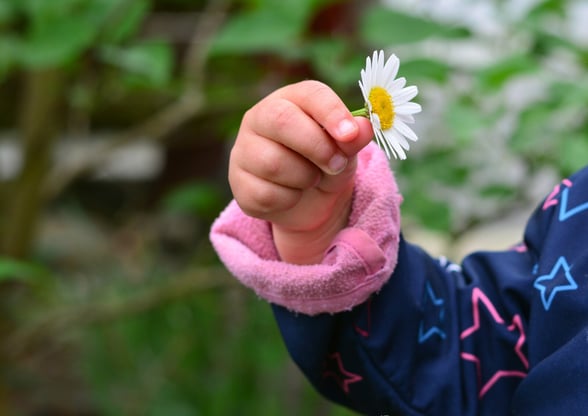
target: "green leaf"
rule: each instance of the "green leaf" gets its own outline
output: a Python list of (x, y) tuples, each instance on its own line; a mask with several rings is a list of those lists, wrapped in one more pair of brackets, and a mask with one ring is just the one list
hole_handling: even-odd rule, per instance
[(423, 58), (421, 59), (417, 59), (401, 62), (400, 73), (409, 80), (427, 79), (442, 83), (447, 81), (451, 72), (453, 69), (445, 63), (437, 60), (431, 59)]
[(336, 2), (341, 0), (256, 0), (255, 10), (270, 10), (275, 13), (288, 15), (292, 16), (296, 19), (302, 20), (306, 20), (314, 11), (327, 4)]
[(47, 270), (40, 266), (35, 264), (8, 258), (0, 257), (0, 281), (13, 280), (15, 279), (20, 280), (27, 280), (43, 278), (48, 276), (49, 274)]
[(144, 43), (134, 45), (124, 48), (109, 46), (102, 48), (100, 55), (105, 62), (124, 70), (130, 73), (141, 77), (151, 85), (158, 86), (165, 85), (171, 78), (173, 59), (169, 45), (160, 41), (149, 41)]
[(301, 38), (313, 13), (321, 7), (337, 0), (259, 0), (254, 2), (254, 7), (240, 14), (233, 16), (225, 25), (217, 36), (212, 45), (212, 54), (240, 54), (263, 53), (275, 53), (284, 57), (300, 57)]
[(15, 16), (17, 11), (15, 5), (10, 1), (3, 0), (5, 1), (0, 1), (0, 28), (5, 25), (11, 22)]
[(64, 65), (75, 60), (96, 42), (100, 33), (105, 30), (105, 24), (119, 5), (124, 0), (62, 0), (56, 1), (34, 0), (25, 0), (20, 6), (29, 19), (28, 30), (24, 37), (22, 48), (19, 54), (19, 60), (25, 66), (31, 68), (58, 66)]
[(554, 144), (552, 133), (549, 129), (549, 122), (553, 114), (553, 103), (544, 103), (535, 105), (521, 113), (519, 124), (511, 139), (510, 145), (513, 151), (532, 157), (551, 152)]
[(28, 15), (31, 20), (43, 20), (47, 18), (62, 15), (66, 15), (75, 3), (79, 3), (79, 0), (43, 1), (45, 0), (22, 0), (20, 3), (21, 10)]
[(561, 16), (565, 16), (566, 8), (566, 1), (558, 0), (543, 0), (534, 5), (529, 11), (527, 15), (527, 19), (535, 19), (546, 15), (555, 14)]
[(542, 46), (546, 49), (552, 50), (561, 48), (569, 50), (569, 51), (578, 55), (581, 55), (585, 52), (581, 46), (568, 39), (540, 28), (535, 35), (537, 44)]
[(178, 212), (191, 214), (199, 216), (203, 218), (214, 218), (224, 204), (224, 200), (221, 195), (217, 187), (211, 184), (205, 183), (194, 183), (179, 187), (167, 196), (163, 201), (163, 208), (168, 211), (173, 212)]
[(333, 86), (343, 87), (351, 85), (356, 85), (360, 77), (361, 68), (363, 67), (365, 58), (359, 55), (348, 53), (349, 45), (345, 40), (338, 38), (316, 38), (309, 42), (305, 46), (305, 54), (308, 58), (321, 79)]
[(588, 143), (585, 135), (579, 135), (566, 138), (560, 141), (557, 147), (559, 154), (558, 160), (562, 169), (565, 174), (570, 174), (580, 169), (585, 166), (588, 159)]
[(447, 203), (430, 197), (425, 193), (423, 193), (422, 188), (418, 190), (416, 189), (411, 189), (405, 197), (407, 202), (405, 208), (406, 212), (410, 213), (409, 217), (416, 219), (418, 223), (429, 229), (446, 231), (450, 228), (451, 220), (451, 212)]
[(493, 184), (480, 189), (479, 192), (480, 196), (489, 198), (502, 199), (507, 199), (516, 196), (516, 189), (513, 187), (506, 184)]
[(518, 54), (507, 58), (478, 72), (478, 81), (482, 87), (490, 89), (497, 89), (501, 87), (510, 79), (518, 75), (532, 72), (538, 69), (538, 65), (529, 55), (523, 54)]
[(269, 9), (261, 9), (239, 15), (230, 20), (221, 31), (213, 43), (212, 52), (216, 54), (243, 54), (265, 52), (271, 52), (286, 53), (298, 43), (299, 36), (302, 31), (304, 20), (293, 14), (288, 14)]
[(114, 43), (119, 43), (131, 37), (137, 30), (147, 14), (150, 8), (149, 2), (145, 0), (136, 0), (131, 2), (126, 2), (125, 6), (123, 11), (118, 11), (116, 14), (117, 19), (107, 24), (107, 29), (104, 34), (107, 41)]
[(458, 146), (471, 144), (475, 137), (476, 133), (482, 128), (487, 125), (489, 121), (487, 116), (483, 114), (476, 108), (474, 104), (459, 101), (450, 103), (444, 115), (446, 121), (448, 126), (451, 130)]
[(562, 107), (565, 106), (576, 108), (584, 108), (586, 103), (588, 100), (588, 73), (582, 77), (578, 79), (563, 80), (554, 82), (550, 87), (551, 91), (550, 94), (559, 102)]
[(22, 11), (29, 16), (30, 19), (37, 22), (44, 21), (52, 21), (75, 17), (92, 16), (97, 19), (101, 19), (126, 0), (55, 0), (51, 1), (43, 0), (17, 0), (17, 3)]
[(18, 61), (18, 57), (21, 46), (20, 39), (13, 36), (8, 35), (6, 36), (0, 37), (0, 81), (11, 71), (13, 67), (17, 65)]
[(19, 56), (21, 62), (27, 67), (31, 67), (35, 68), (44, 67), (59, 66), (70, 62), (76, 58), (87, 48), (93, 43), (97, 29), (93, 25), (89, 25), (86, 21), (77, 19), (62, 19), (54, 22), (56, 24), (38, 26), (25, 38)]
[(371, 45), (375, 45), (379, 47), (394, 44), (411, 43), (421, 41), (431, 37), (462, 37), (469, 34), (464, 28), (455, 28), (437, 23), (433, 21), (401, 13), (382, 6), (373, 6), (362, 17), (360, 23), (360, 33), (365, 42)]

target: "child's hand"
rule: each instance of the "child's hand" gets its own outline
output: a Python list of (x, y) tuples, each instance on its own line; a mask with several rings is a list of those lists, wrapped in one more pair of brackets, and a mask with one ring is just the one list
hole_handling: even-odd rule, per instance
[(229, 181), (235, 198), (243, 211), (251, 216), (270, 221), (272, 225), (275, 244), (283, 260), (294, 263), (318, 263), (337, 232), (345, 226), (350, 210), (356, 164), (355, 155), (370, 142), (373, 135), (370, 122), (364, 118), (354, 118), (340, 99), (327, 85), (314, 81), (305, 81), (279, 89), (259, 102), (245, 114), (230, 158)]

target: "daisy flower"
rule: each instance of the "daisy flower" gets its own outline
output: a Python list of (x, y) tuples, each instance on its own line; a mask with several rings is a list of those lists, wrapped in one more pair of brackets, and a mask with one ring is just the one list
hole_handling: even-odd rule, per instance
[(390, 159), (392, 155), (396, 158), (407, 159), (405, 150), (409, 150), (409, 140), (414, 141), (419, 140), (414, 131), (407, 125), (414, 123), (413, 115), (421, 111), (421, 106), (410, 101), (419, 93), (416, 86), (405, 87), (406, 81), (404, 77), (396, 78), (399, 67), (399, 59), (393, 54), (385, 62), (384, 51), (374, 51), (373, 58), (367, 57), (365, 69), (361, 69), (361, 79), (359, 83), (365, 102), (365, 108), (353, 112), (354, 115), (369, 117), (374, 131), (376, 141)]

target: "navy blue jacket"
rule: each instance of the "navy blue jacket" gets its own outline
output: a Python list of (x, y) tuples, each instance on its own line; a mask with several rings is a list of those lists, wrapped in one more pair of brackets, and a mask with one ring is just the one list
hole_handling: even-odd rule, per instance
[(347, 312), (310, 316), (294, 313), (274, 304), (273, 310), (290, 354), (314, 386), (326, 397), (361, 413), (373, 415), (588, 415), (588, 168), (558, 185), (532, 216), (527, 225), (522, 243), (510, 250), (499, 252), (477, 252), (466, 257), (460, 265), (431, 257), (418, 247), (401, 239), (397, 266), (388, 282), (366, 302)]

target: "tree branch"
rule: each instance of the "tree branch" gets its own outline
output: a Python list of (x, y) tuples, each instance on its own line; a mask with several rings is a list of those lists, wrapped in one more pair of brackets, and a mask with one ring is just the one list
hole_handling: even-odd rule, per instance
[(62, 96), (65, 82), (65, 72), (60, 69), (42, 69), (27, 72), (26, 86), (23, 98), (21, 116), (21, 124), (22, 140), (24, 147), (24, 162), (20, 173), (12, 185), (7, 188), (11, 195), (10, 201), (7, 201), (2, 213), (6, 218), (0, 237), (0, 252), (15, 257), (24, 257), (28, 252), (31, 240), (33, 236), (40, 210), (43, 206), (43, 186), (47, 173), (51, 167), (51, 157), (59, 112), (59, 103)]
[(116, 301), (100, 302), (71, 306), (45, 313), (42, 317), (27, 325), (22, 325), (11, 334), (4, 345), (8, 356), (16, 356), (20, 354), (25, 354), (38, 344), (50, 339), (59, 340), (71, 332), (93, 325), (99, 325), (140, 314), (205, 291), (221, 288), (232, 287), (240, 287), (224, 267), (208, 267), (189, 271), (179, 276), (170, 277), (164, 285), (159, 285), (139, 293)]
[(78, 165), (62, 171), (56, 170), (49, 177), (44, 192), (45, 198), (50, 199), (55, 197), (77, 178), (94, 170), (104, 163), (107, 158), (116, 150), (129, 143), (139, 140), (161, 141), (166, 139), (169, 133), (201, 111), (205, 103), (203, 92), (206, 68), (210, 47), (215, 35), (224, 21), (231, 0), (210, 0), (197, 21), (182, 67), (182, 78), (186, 84), (182, 94), (176, 101), (152, 116), (146, 121), (115, 135), (108, 139), (102, 149), (93, 153), (89, 158)]

